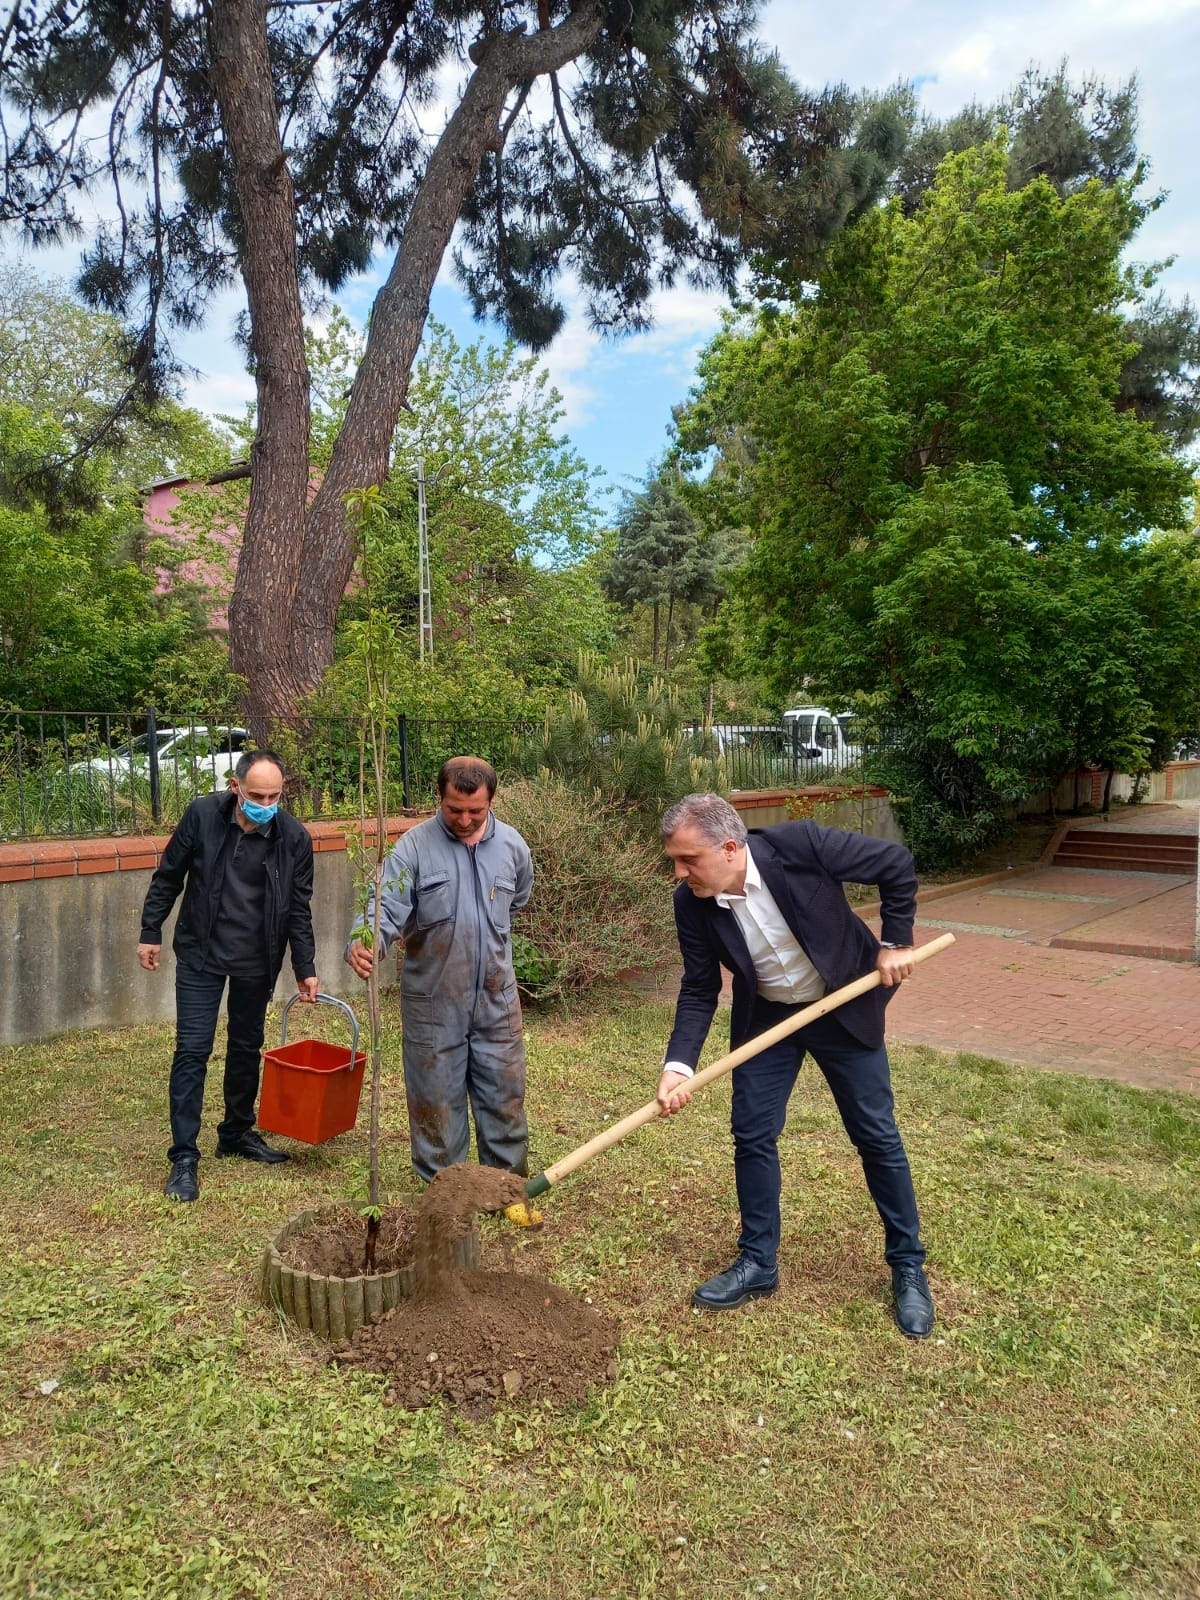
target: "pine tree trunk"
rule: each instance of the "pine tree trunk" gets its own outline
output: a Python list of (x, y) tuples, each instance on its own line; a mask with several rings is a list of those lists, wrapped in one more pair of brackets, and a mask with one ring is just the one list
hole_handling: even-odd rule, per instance
[(258, 432), (252, 454), (252, 488), (229, 621), (233, 666), (250, 680), (249, 715), (256, 733), (294, 717), (300, 700), (318, 686), (331, 660), (338, 608), (352, 572), (354, 552), (344, 504), (349, 491), (383, 483), (389, 471), (392, 439), (427, 316), (430, 296), (461, 208), (488, 151), (499, 149), (505, 102), (515, 86), (566, 65), (589, 47), (601, 30), (604, 10), (596, 3), (581, 4), (559, 26), (529, 35), (495, 33), (471, 51), (477, 68), (431, 156), (416, 195), (392, 270), (374, 305), (368, 341), (329, 466), (310, 506), (309, 389), (297, 264), (295, 202), (279, 131), (267, 46), (266, 0), (213, 0), (213, 77), (234, 172), (245, 240), (242, 264), (249, 302), (258, 394)]
[(664, 672), (669, 671), (669, 653), (670, 649), (674, 602), (674, 596), (673, 592), (669, 595), (669, 600), (664, 639), (664, 649), (663, 668)]
[(230, 611), (231, 664), (249, 683), (248, 717), (257, 734), (265, 735), (278, 712), (295, 706), (299, 689), (287, 621), (294, 613), (302, 570), (295, 556), (301, 547), (309, 476), (309, 377), (303, 339), (303, 312), (298, 279), (295, 196), (280, 138), (268, 49), (265, 0), (215, 0), (212, 15), (212, 81), (220, 106), (247, 243), (241, 267), (249, 306), (256, 379), (258, 427), (251, 455), (251, 485), (246, 524)]
[(653, 622), (652, 649), (652, 665), (657, 666), (658, 660), (659, 638), (659, 603), (655, 601), (652, 608)]

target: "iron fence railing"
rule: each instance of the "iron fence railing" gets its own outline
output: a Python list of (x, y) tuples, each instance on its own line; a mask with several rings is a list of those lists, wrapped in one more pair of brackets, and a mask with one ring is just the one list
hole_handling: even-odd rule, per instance
[(163, 719), (149, 707), (140, 713), (0, 711), (0, 838), (9, 839), (55, 835), (135, 834), (176, 821), (189, 800), (199, 793), (227, 785), (228, 775), (251, 738), (247, 730), (216, 718)]
[[(166, 715), (148, 707), (139, 712), (0, 711), (0, 840), (63, 836), (127, 835), (170, 829), (196, 795), (225, 789), (242, 753), (256, 747), (249, 731), (225, 713)], [(427, 808), (435, 803), (437, 774), (443, 761), (453, 754), (475, 753), (505, 772), (531, 770), (540, 722), (507, 723), (477, 720), (411, 719), (401, 714), (389, 729), (383, 779), (385, 807), (390, 811)], [(374, 767), (361, 720), (350, 718), (309, 718), (301, 731), (289, 730), (275, 742), (290, 772), (285, 804), (304, 821), (357, 816), (362, 782), (367, 813), (375, 814)]]
[(846, 730), (827, 717), (821, 721), (794, 721), (781, 725), (693, 724), (690, 739), (696, 753), (722, 761), (725, 786), (733, 791), (804, 787), (827, 783), (846, 784), (862, 780), (867, 751), (860, 732), (847, 737)]
[[(168, 716), (149, 706), (138, 712), (0, 711), (0, 840), (130, 834), (169, 831), (194, 796), (226, 788), (240, 755), (256, 746), (248, 730), (228, 711)], [(864, 745), (815, 727), (696, 723), (683, 731), (686, 751), (714, 762), (713, 772), (726, 789), (798, 788), (820, 783), (861, 784), (871, 755)], [(383, 799), (388, 812), (429, 808), (435, 803), (437, 771), (448, 756), (467, 753), (485, 758), (502, 773), (534, 775), (543, 761), (541, 721), (504, 722), (473, 719), (415, 719), (400, 715), (388, 732)], [(305, 821), (357, 816), (362, 782), (367, 813), (374, 814), (373, 767), (361, 720), (350, 718), (314, 718), (275, 741), (290, 771), (285, 804)]]

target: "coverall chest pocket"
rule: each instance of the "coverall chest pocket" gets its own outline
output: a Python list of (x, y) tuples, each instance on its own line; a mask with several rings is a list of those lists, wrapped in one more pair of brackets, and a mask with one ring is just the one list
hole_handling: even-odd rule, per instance
[(498, 877), (494, 882), (490, 895), (489, 908), (492, 924), (499, 933), (508, 933), (511, 925), (512, 903), (516, 888), (515, 883)]
[(448, 874), (421, 882), (416, 896), (415, 917), (417, 927), (424, 931), (450, 920), (453, 916), (454, 904), (453, 890)]

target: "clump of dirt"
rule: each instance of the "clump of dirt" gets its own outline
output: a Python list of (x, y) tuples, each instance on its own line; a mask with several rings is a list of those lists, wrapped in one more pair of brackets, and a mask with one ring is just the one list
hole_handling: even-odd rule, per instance
[(515, 1175), (484, 1167), (460, 1166), (438, 1173), (423, 1198), (415, 1230), (415, 1293), (333, 1352), (339, 1363), (389, 1375), (388, 1401), (416, 1409), (441, 1394), (468, 1410), (485, 1409), (498, 1400), (517, 1397), (570, 1401), (584, 1398), (597, 1384), (614, 1380), (619, 1328), (613, 1320), (554, 1285), (525, 1275), (461, 1270), (454, 1265), (451, 1249), (477, 1210), (490, 1211), (524, 1198), (524, 1181)]
[(456, 1269), (452, 1254), (455, 1243), (469, 1230), (475, 1212), (493, 1212), (525, 1198), (525, 1180), (520, 1175), (501, 1169), (479, 1165), (459, 1164), (436, 1173), (422, 1198), (416, 1219), (414, 1249), (416, 1295), (431, 1298), (443, 1293)]

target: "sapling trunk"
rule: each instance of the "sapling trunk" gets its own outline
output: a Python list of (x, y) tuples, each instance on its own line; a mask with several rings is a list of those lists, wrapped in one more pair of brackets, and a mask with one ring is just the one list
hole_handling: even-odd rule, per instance
[[(375, 1270), (376, 1245), (380, 1227), (379, 1180), (379, 1129), (382, 1065), (378, 962), (372, 965), (367, 987), (371, 1066), (371, 1087), (369, 1137), (369, 1174), (367, 1223), (364, 1258), (364, 1271), (372, 1274)], [(373, 939), (372, 950), (378, 950), (382, 873), (383, 861), (377, 860), (374, 875)], [(385, 831), (380, 828), (381, 841)]]
[[(378, 489), (369, 488), (347, 496), (347, 508), (356, 521), (360, 541), (362, 590), (368, 605), (366, 625), (358, 634), (358, 656), (365, 678), (363, 729), (359, 742), (359, 881), (364, 894), (362, 913), (365, 924), (368, 896), (374, 908), (370, 927), (363, 929), (362, 943), (370, 946), (371, 962), (367, 985), (371, 1071), (368, 1198), (364, 1211), (367, 1221), (363, 1272), (373, 1274), (376, 1269), (376, 1247), (381, 1221), (379, 1166), (382, 1054), (378, 954), (380, 947), (381, 903), (385, 887), (384, 874), (388, 853), (386, 825), (389, 742), (392, 713), (390, 698), (395, 637), (391, 621), (372, 602), (373, 534), (385, 514)], [(375, 853), (367, 890), (366, 809), (368, 740), (375, 830)]]
[(376, 856), (373, 874), (372, 964), (368, 981), (368, 1006), (371, 1064), (371, 1089), (369, 1139), (369, 1178), (367, 1224), (363, 1270), (369, 1274), (375, 1272), (375, 1255), (381, 1215), (379, 1187), (379, 1135), (382, 1065), (381, 1019), (379, 993), (379, 967), (378, 958), (384, 868), (387, 854), (385, 779), (388, 735), (386, 723), (373, 722), (370, 729), (375, 785)]

